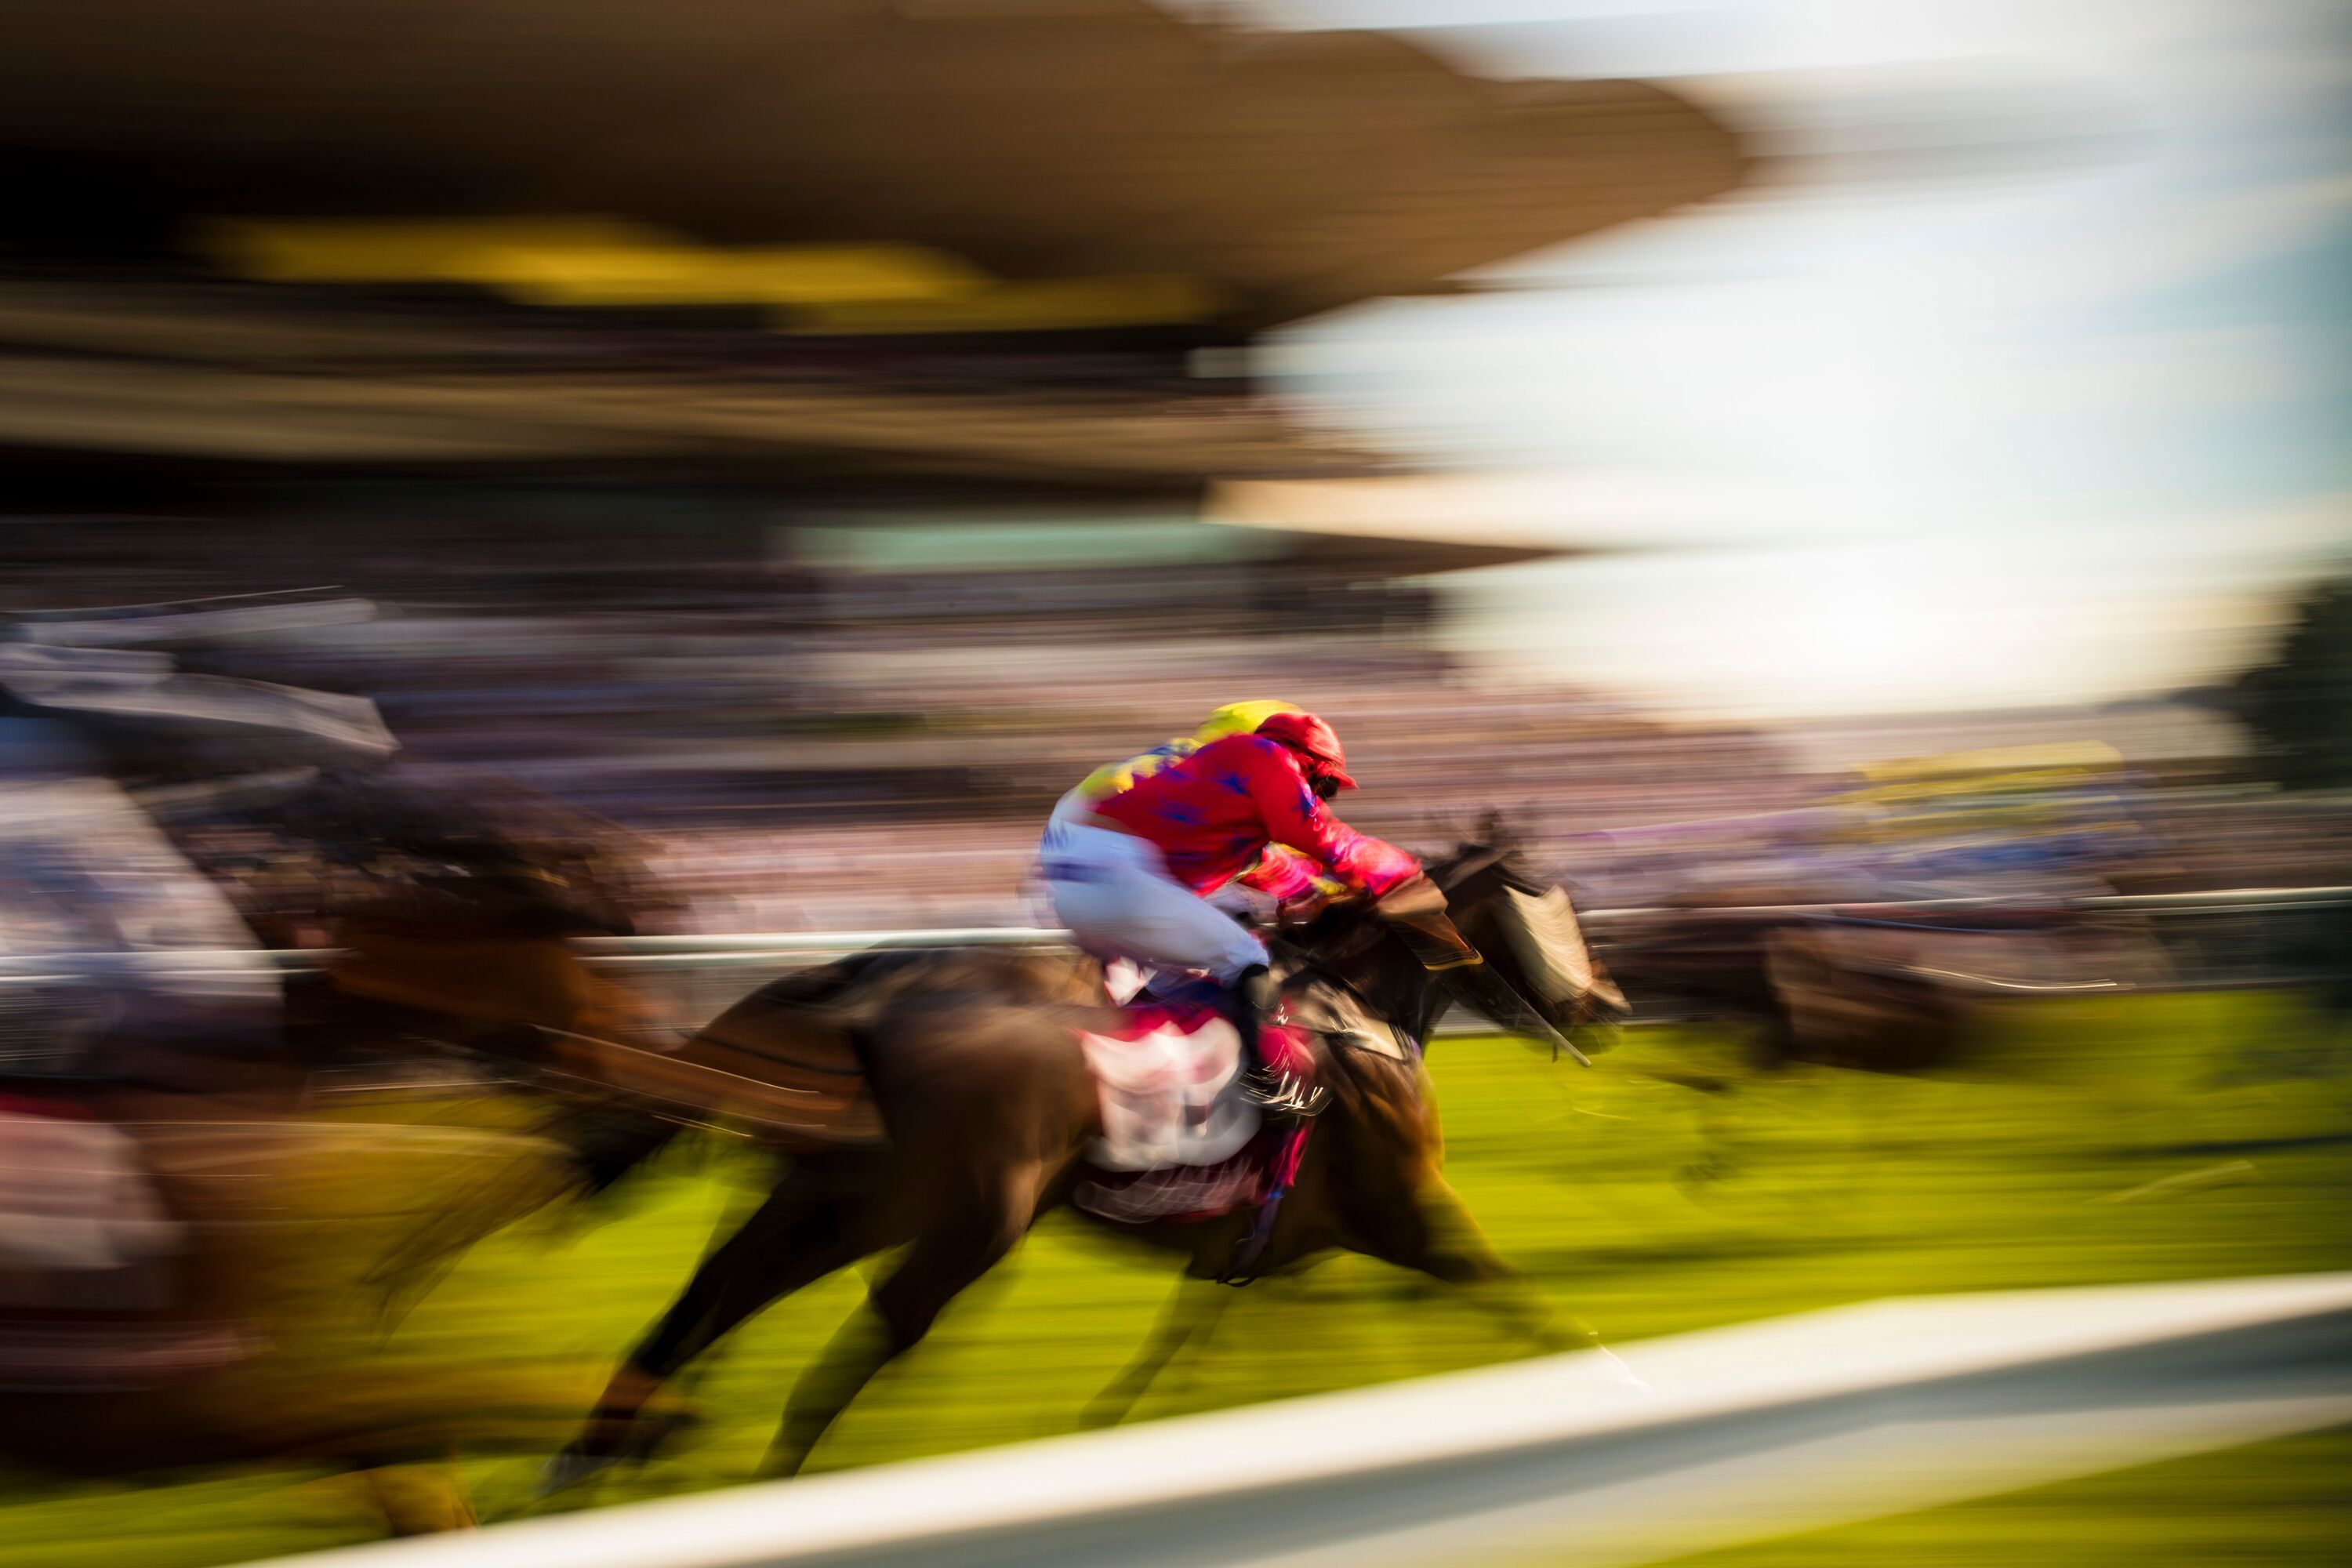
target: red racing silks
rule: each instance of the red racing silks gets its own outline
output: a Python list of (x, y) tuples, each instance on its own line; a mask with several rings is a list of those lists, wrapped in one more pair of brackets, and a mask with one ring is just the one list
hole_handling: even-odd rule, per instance
[(1419, 873), (1419, 862), (1397, 847), (1359, 833), (1336, 818), (1312, 790), (1295, 753), (1280, 743), (1254, 735), (1237, 735), (1213, 742), (1093, 807), (1096, 815), (1155, 845), (1174, 878), (1199, 893), (1212, 890), (1247, 868), (1272, 845), (1292, 850), (1377, 895)]

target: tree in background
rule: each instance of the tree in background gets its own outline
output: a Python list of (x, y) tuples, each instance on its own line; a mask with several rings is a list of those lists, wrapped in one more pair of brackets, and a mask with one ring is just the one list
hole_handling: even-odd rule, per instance
[(2320, 585), (2300, 605), (2295, 622), (2273, 659), (2239, 678), (2233, 707), (2258, 740), (2273, 776), (2288, 787), (2314, 789), (2352, 786), (2352, 579), (2340, 579)]

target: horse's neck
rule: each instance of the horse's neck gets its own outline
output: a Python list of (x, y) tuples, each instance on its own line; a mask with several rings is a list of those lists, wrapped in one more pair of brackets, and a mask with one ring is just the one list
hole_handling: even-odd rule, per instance
[(1435, 1016), (1443, 1005), (1434, 979), (1426, 970), (1416, 970), (1398, 1000), (1394, 1022), (1412, 1036), (1416, 1045), (1423, 1045)]
[[(1409, 1053), (1402, 1058), (1376, 1050), (1340, 1048), (1323, 1052), (1321, 1068), (1336, 1100), (1332, 1110), (1370, 1135), (1370, 1145), (1421, 1150), (1415, 1160), (1434, 1163), (1433, 1128), (1424, 1100), (1420, 1059)], [(1363, 1146), (1363, 1141), (1351, 1135), (1346, 1142), (1327, 1143), (1326, 1152), (1349, 1145)]]
[(1338, 967), (1309, 962), (1297, 966), (1283, 979), (1286, 992), (1294, 986), (1310, 990), (1318, 984), (1338, 986), (1356, 1004), (1388, 1023), (1412, 1035), (1417, 1041), (1425, 1037), (1436, 994), (1433, 978), (1416, 964), (1407, 973), (1402, 967), (1380, 965), (1364, 961), (1370, 954), (1355, 963)]

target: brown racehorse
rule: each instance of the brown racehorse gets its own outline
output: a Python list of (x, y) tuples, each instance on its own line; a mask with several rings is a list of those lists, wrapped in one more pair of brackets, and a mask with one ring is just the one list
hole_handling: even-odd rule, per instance
[[(1008, 1253), (1041, 1215), (1070, 1201), (1100, 1127), (1096, 1091), (1074, 1030), (1111, 1023), (1098, 965), (1078, 955), (965, 952), (869, 956), (778, 982), (715, 1021), (705, 1033), (731, 1039), (740, 1065), (761, 1055), (799, 1061), (854, 1040), (887, 1142), (804, 1156), (758, 1212), (708, 1258), (676, 1303), (622, 1366), (582, 1435), (547, 1470), (551, 1490), (637, 1451), (656, 1424), (637, 1420), (645, 1403), (695, 1356), (771, 1302), (858, 1259), (902, 1244), (907, 1250), (795, 1385), (767, 1469), (794, 1474), (830, 1425), (883, 1366), (920, 1342), (943, 1307)], [(1476, 994), (1481, 1011), (1495, 1005), (1493, 984), (1464, 985), (1482, 966), (1556, 1028), (1577, 1025), (1612, 987), (1585, 952), (1563, 893), (1530, 882), (1507, 851), (1471, 846), (1431, 868), (1420, 907), (1446, 909), (1485, 965), (1432, 970), (1379, 908), (1337, 907), (1283, 946), (1284, 998), (1294, 1016), (1316, 1029), (1329, 1102), (1317, 1121), (1295, 1184), (1250, 1266), (1253, 1275), (1276, 1271), (1339, 1247), (1480, 1291), (1515, 1331), (1555, 1349), (1585, 1342), (1491, 1249), (1440, 1173), (1440, 1131), (1419, 1047), (1449, 1003)], [(1232, 1266), (1255, 1218), (1243, 1212), (1217, 1220), (1117, 1227), (1184, 1258), (1188, 1279), (1213, 1280)], [(1116, 1419), (1208, 1316), (1180, 1294), (1152, 1345), (1089, 1412), (1089, 1421)]]
[[(565, 938), (612, 930), (613, 917), (574, 908), (520, 868), (415, 887), (409, 899), (379, 900), (345, 923), (333, 971), (297, 994), (289, 1034), (279, 1051), (205, 1049), (204, 1042), (100, 1040), (92, 1050), (106, 1077), (0, 1083), (0, 1459), (38, 1471), (102, 1479), (252, 1468), (349, 1475), (386, 1527), (401, 1534), (467, 1523), (472, 1514), (454, 1456), (485, 1447), (546, 1452), (573, 1419), (589, 1384), (538, 1368), (427, 1371), (377, 1358), (372, 1334), (346, 1311), (352, 1284), (410, 1283), (469, 1241), (560, 1195), (598, 1186), (677, 1131), (640, 1110), (605, 1117), (588, 1100), (557, 1106), (540, 1139), (499, 1129), (322, 1120), (310, 1094), (320, 1065), (404, 1064), (432, 1041), (526, 1075), (550, 1058), (549, 1032), (627, 1033), (632, 997), (582, 968)], [(365, 1273), (383, 1244), (394, 1242), (389, 1261)]]
[(597, 1189), (663, 1145), (677, 1125), (588, 1084), (537, 1110), (544, 1137), (513, 1131), (514, 1107), (488, 1107), (495, 1127), (358, 1122), (315, 1099), (318, 1068), (400, 1069), (469, 1058), (501, 1082), (564, 1086), (561, 1040), (639, 1037), (648, 1005), (582, 964), (570, 940), (628, 928), (627, 878), (600, 869), (590, 854), (599, 825), (572, 826), (568, 837), (518, 838), (446, 802), (414, 807), (396, 824), (373, 798), (318, 826), (372, 894), (327, 905), (327, 879), (310, 886), (340, 941), (326, 972), (297, 984), (276, 1049), (203, 1036), (113, 1038), (70, 1012), (30, 1015), (0, 994), (0, 1030), (11, 1045), (71, 1041), (95, 1074), (0, 1079), (0, 1462), (47, 1474), (124, 1479), (232, 1468), (340, 1474), (395, 1534), (445, 1529), (472, 1519), (455, 1455), (487, 1448), (544, 1453), (562, 1438), (593, 1386), (567, 1368), (438, 1368), (378, 1356), (375, 1334), (347, 1310), (353, 1285), (413, 1292), (469, 1242), (558, 1197)]
[(394, 1534), (442, 1530), (472, 1522), (471, 1506), (455, 1460), (461, 1451), (545, 1452), (574, 1417), (589, 1385), (561, 1369), (428, 1367), (383, 1361), (341, 1310), (352, 1269), (365, 1265), (373, 1237), (405, 1224), (414, 1205), (446, 1201), (471, 1166), (562, 1165), (563, 1151), (535, 1140), (465, 1129), (304, 1121), (251, 1094), (237, 1100), (118, 1089), (91, 1093), (20, 1092), (0, 1100), (0, 1455), (11, 1467), (83, 1479), (138, 1479), (231, 1469), (348, 1476), (355, 1501)]

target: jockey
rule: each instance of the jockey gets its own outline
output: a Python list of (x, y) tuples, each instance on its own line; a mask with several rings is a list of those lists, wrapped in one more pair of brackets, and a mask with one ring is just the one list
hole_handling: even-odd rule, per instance
[[(1381, 895), (1421, 872), (1412, 856), (1340, 824), (1324, 803), (1353, 784), (1338, 738), (1321, 719), (1287, 708), (1265, 718), (1253, 731), (1210, 741), (1137, 778), (1126, 788), (1066, 813), (1058, 808), (1045, 836), (1040, 867), (1056, 915), (1089, 950), (1164, 968), (1203, 972), (1233, 994), (1244, 1044), (1263, 1065), (1258, 1026), (1276, 1001), (1265, 943), (1208, 902), (1206, 896), (1256, 864), (1272, 846), (1297, 852), (1343, 883)], [(1296, 1105), (1299, 1085), (1268, 1079), (1261, 1064), (1259, 1097), (1280, 1109)], [(1314, 873), (1277, 854), (1273, 869), (1283, 878)]]
[(39, 984), (0, 986), (0, 1076), (38, 1079), (110, 1072), (118, 1059), (179, 1054), (183, 1046), (227, 1052), (271, 1047), (282, 1022), (282, 977), (234, 904), (166, 833), (165, 790), (133, 793), (136, 781), (153, 773), (173, 779), (179, 802), (239, 788), (278, 794), (307, 766), (382, 757), (395, 746), (372, 705), (359, 699), (182, 670), (170, 645), (259, 626), (344, 623), (366, 608), (356, 601), (265, 595), (117, 610), (29, 615), (0, 621), (0, 959), (40, 960)]
[(1276, 700), (1255, 700), (1228, 703), (1215, 710), (1192, 736), (1176, 739), (1139, 755), (1097, 769), (1061, 799), (1053, 815), (1054, 821), (1082, 820), (1096, 804), (1125, 791), (1134, 784), (1192, 754), (1202, 746), (1232, 735), (1250, 733), (1273, 714), (1304, 712), (1295, 705)]
[[(1174, 739), (1142, 753), (1097, 769), (1059, 800), (1050, 819), (1054, 823), (1083, 821), (1098, 804), (1216, 740), (1254, 731), (1262, 721), (1276, 713), (1306, 711), (1294, 704), (1277, 700), (1252, 700), (1227, 703), (1213, 710), (1192, 735)], [(1312, 864), (1271, 847), (1261, 862), (1209, 896), (1212, 905), (1235, 919), (1270, 920), (1281, 904), (1309, 890), (1314, 879), (1299, 868)], [(1326, 894), (1338, 890), (1327, 882)]]

